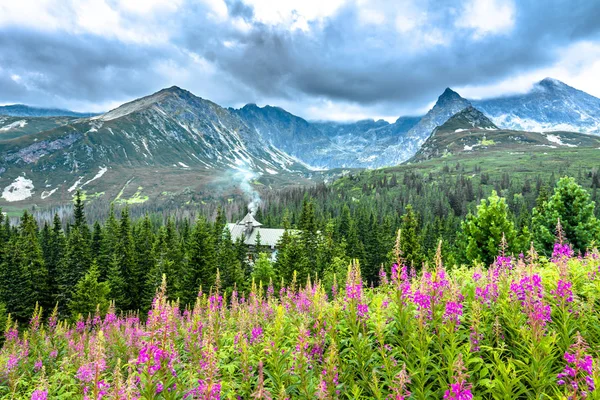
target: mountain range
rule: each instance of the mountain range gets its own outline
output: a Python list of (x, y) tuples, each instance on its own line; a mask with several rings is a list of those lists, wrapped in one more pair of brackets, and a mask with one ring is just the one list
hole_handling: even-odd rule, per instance
[[(172, 87), (133, 101), (101, 115), (83, 115), (62, 110), (41, 110), (22, 106), (0, 107), (0, 124), (0, 182), (3, 202), (30, 201), (40, 202), (68, 201), (76, 189), (82, 189), (97, 197), (106, 195), (114, 199), (134, 202), (144, 198), (176, 192), (183, 187), (192, 193), (212, 182), (237, 187), (247, 196), (257, 185), (291, 183), (324, 175), (319, 170), (387, 167), (407, 161), (415, 162), (449, 154), (478, 152), (491, 148), (491, 142), (525, 146), (590, 146), (598, 144), (584, 133), (600, 134), (600, 100), (549, 77), (540, 82), (528, 93), (493, 99), (470, 101), (448, 88), (440, 95), (432, 109), (423, 116), (400, 117), (394, 122), (367, 120), (349, 123), (307, 121), (278, 107), (249, 104), (239, 109), (225, 108), (177, 87)], [(560, 130), (560, 135), (546, 132)]]

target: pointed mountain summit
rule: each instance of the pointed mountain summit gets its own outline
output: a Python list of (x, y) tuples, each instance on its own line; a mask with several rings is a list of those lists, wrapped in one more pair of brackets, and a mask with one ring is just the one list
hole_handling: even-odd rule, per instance
[(444, 91), (438, 98), (436, 104), (441, 107), (445, 106), (446, 104), (450, 104), (454, 102), (464, 100), (459, 94), (450, 88), (449, 87), (444, 90)]
[(472, 106), (468, 106), (468, 107), (455, 114), (442, 125), (435, 129), (433, 134), (445, 132), (452, 132), (473, 130), (477, 129), (478, 130), (497, 130), (498, 128), (491, 120), (480, 111)]
[(600, 99), (572, 87), (556, 79), (546, 78), (534, 85), (530, 91), (523, 94), (473, 101), (473, 105), (489, 116), (492, 121), (500, 128), (518, 130), (543, 132), (554, 131), (567, 131), (600, 134)]
[(470, 106), (470, 102), (462, 97), (456, 92), (447, 87), (440, 96), (432, 109), (424, 116), (420, 119), (418, 123), (414, 126), (404, 135), (400, 136), (397, 144), (386, 149), (382, 158), (383, 161), (390, 165), (398, 164), (411, 158), (432, 133), (434, 129), (443, 124), (451, 117), (460, 111)]
[[(0, 178), (7, 184), (25, 173), (35, 188), (46, 188), (43, 198), (65, 196), (84, 185), (88, 191), (103, 181), (111, 180), (114, 185), (102, 187), (111, 189), (122, 187), (139, 169), (147, 181), (140, 180), (141, 186), (156, 185), (156, 173), (167, 174), (172, 172), (196, 174), (198, 178), (209, 176), (214, 179), (223, 176), (229, 176), (228, 181), (233, 181), (231, 175), (236, 174), (238, 181), (263, 174), (276, 175), (280, 172), (302, 173), (307, 171), (306, 166), (279, 149), (264, 141), (233, 112), (178, 87), (171, 87), (142, 98), (129, 102), (106, 113), (92, 118), (78, 119), (71, 123), (32, 135), (21, 136), (13, 140), (0, 141), (0, 167), (4, 172)], [(183, 188), (195, 180), (182, 182)]]
[(470, 106), (456, 114), (442, 125), (435, 129), (410, 162), (419, 162), (442, 157), (476, 157), (483, 154), (487, 155), (492, 152), (499, 154), (528, 151), (530, 152), (545, 151), (559, 147), (563, 148), (580, 147), (596, 148), (600, 143), (600, 139), (596, 136), (570, 132), (555, 132), (551, 134), (500, 129), (486, 116), (476, 108)]

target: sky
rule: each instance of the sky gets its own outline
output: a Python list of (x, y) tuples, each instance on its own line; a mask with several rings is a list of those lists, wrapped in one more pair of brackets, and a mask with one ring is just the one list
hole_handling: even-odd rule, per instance
[(125, 102), (176, 85), (224, 106), (240, 107), (247, 103), (275, 105), (310, 120), (354, 120), (370, 118), (393, 120), (402, 115), (418, 115), (427, 111), (447, 86), (468, 98), (484, 98), (524, 92), (544, 77), (553, 77), (600, 98), (600, 1), (594, 0), (169, 0), (0, 0), (0, 104), (22, 103), (37, 106), (66, 108), (78, 111), (104, 112)]

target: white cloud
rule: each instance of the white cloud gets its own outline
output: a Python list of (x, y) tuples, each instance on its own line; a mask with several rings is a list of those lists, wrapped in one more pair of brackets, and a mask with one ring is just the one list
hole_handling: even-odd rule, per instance
[[(170, 35), (169, 29), (170, 25), (165, 22), (165, 17), (176, 14), (182, 0), (131, 0), (120, 2), (113, 2), (109, 0), (19, 0), (0, 2), (0, 27), (11, 26), (25, 27), (40, 31), (61, 31), (73, 34), (92, 34), (116, 39), (125, 42), (153, 44), (167, 42)], [(215, 4), (223, 0), (205, 0)], [(227, 12), (225, 5), (219, 11), (225, 10), (225, 17)], [(141, 18), (135, 18), (139, 14)]]
[(533, 85), (546, 77), (550, 77), (560, 80), (568, 85), (600, 98), (600, 61), (600, 43), (584, 41), (572, 45), (560, 51), (560, 59), (553, 65), (517, 74), (505, 79), (489, 84), (480, 84), (468, 85), (455, 88), (463, 97), (477, 99), (520, 93), (525, 93), (531, 89)]
[(291, 26), (299, 17), (307, 21), (311, 21), (327, 17), (333, 15), (347, 0), (288, 0), (284, 1), (262, 0), (249, 0), (245, 2), (254, 8), (255, 18), (259, 21), (271, 25), (284, 25)]
[(487, 35), (508, 33), (514, 27), (515, 19), (515, 6), (512, 0), (470, 0), (464, 7), (462, 15), (459, 16), (456, 22), (456, 26), (460, 28), (465, 28), (474, 30), (474, 38), (481, 38)]

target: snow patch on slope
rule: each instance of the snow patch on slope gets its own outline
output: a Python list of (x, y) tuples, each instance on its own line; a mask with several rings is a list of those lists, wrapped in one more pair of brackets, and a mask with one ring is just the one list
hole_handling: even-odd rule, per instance
[(2, 194), (2, 198), (9, 202), (12, 202), (24, 200), (32, 196), (34, 187), (32, 180), (19, 176), (9, 186), (5, 187)]
[(25, 120), (19, 120), (4, 126), (0, 128), (0, 131), (7, 131), (16, 128), (23, 128), (27, 125), (27, 121)]
[(557, 144), (561, 146), (573, 147), (577, 147), (577, 145), (575, 145), (567, 143), (562, 142), (561, 137), (557, 135), (551, 134), (547, 134), (546, 136), (547, 140), (553, 143)]
[(83, 178), (83, 176), (80, 176), (78, 180), (68, 189), (68, 192), (71, 192), (77, 189), (77, 188), (81, 182)]
[(106, 167), (100, 167), (99, 171), (95, 176), (84, 183), (82, 184), (80, 188), (82, 188), (88, 184), (100, 178), (107, 172), (108, 168)]
[(49, 197), (59, 189), (57, 188), (56, 188), (49, 191), (43, 191), (41, 195), (41, 199), (45, 199)]

